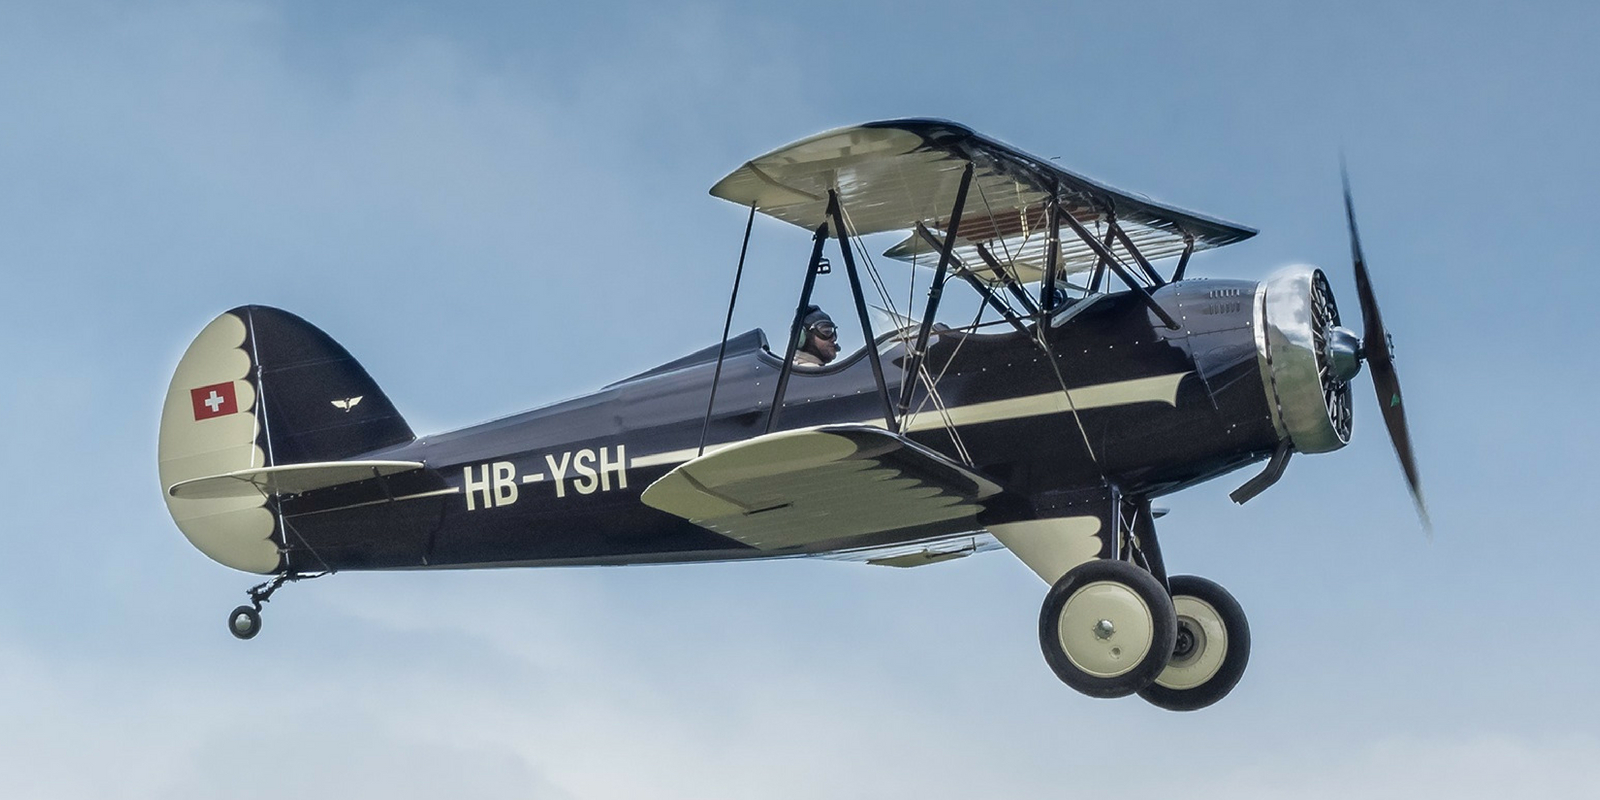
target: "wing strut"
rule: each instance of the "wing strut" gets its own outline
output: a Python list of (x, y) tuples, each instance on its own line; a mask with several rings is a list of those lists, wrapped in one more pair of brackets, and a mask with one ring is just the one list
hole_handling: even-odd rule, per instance
[(1095, 252), (1118, 277), (1138, 295), (1144, 303), (1169, 329), (1178, 330), (1180, 327), (1167, 311), (1160, 306), (1141, 282), (1137, 281), (1134, 277), (1115, 257), (1106, 246), (1093, 236), (1071, 213), (1057, 216), (1066, 222), (1080, 238)]
[[(836, 190), (830, 189), (826, 216), (829, 221), (822, 222), (814, 232), (814, 245), (805, 281), (790, 333), (790, 337), (765, 431), (770, 434), (777, 426), (789, 380), (793, 371), (793, 360), (803, 335), (802, 324), (813, 293), (816, 277), (821, 271), (823, 249), (829, 237), (829, 225), (831, 220), (846, 268), (858, 317), (868, 349), (868, 357), (883, 406), (885, 430), (898, 431), (897, 419), (905, 414), (905, 402), (897, 415), (891, 401), (864, 294), (850, 239), (850, 234)], [(928, 328), (925, 322), (919, 344), (925, 346)], [(938, 305), (936, 296), (930, 302), (930, 310)], [(946, 260), (950, 257), (948, 242), (945, 249)]]
[(727, 343), (731, 327), (731, 321), (734, 312), (752, 229), (756, 206), (752, 204), (750, 210), (730, 299), (729, 306), (711, 387), (706, 416), (703, 422), (702, 432), (697, 455), (704, 455), (705, 447), (721, 372), (725, 359)]
[(1114, 218), (1109, 221), (1108, 229), (1124, 246), (1127, 251), (1132, 255), (1147, 277), (1158, 287), (1165, 283), (1150, 263), (1116, 222)]
[(1185, 248), (1174, 271), (1172, 281), (1175, 282), (1182, 280), (1195, 247), (1195, 239), (1192, 234), (1184, 233)]
[(1058, 185), (1053, 184), (1047, 214), (1048, 238), (1046, 252), (1046, 268), (1040, 287), (1040, 298), (1039, 303), (1044, 315), (1049, 315), (1056, 307), (1055, 296), (1060, 250), (1060, 206)]
[(898, 405), (898, 412), (902, 419), (909, 410), (911, 398), (926, 352), (927, 344), (935, 314), (942, 296), (943, 286), (952, 256), (952, 250), (959, 231), (959, 227), (975, 165), (969, 161), (963, 171), (934, 279), (930, 287), (926, 310), (921, 321), (914, 347), (909, 356), (905, 371), (906, 377), (902, 385)]
[[(998, 311), (1012, 326), (1025, 335), (1028, 333), (1026, 326), (1013, 310), (999, 299), (991, 289), (972, 273), (970, 269), (958, 260), (958, 272), (984, 300), (986, 304)], [(942, 246), (922, 222), (917, 222), (915, 231), (927, 243), (935, 247)], [(1007, 278), (1002, 270), (994, 270), (1003, 279)]]
[[(1088, 285), (1090, 293), (1098, 293), (1105, 277), (1108, 260), (1107, 255), (1097, 255), (1095, 267)], [(1106, 254), (1110, 255), (1110, 249), (1114, 241), (1112, 233), (1108, 230), (1102, 243)]]
[(1038, 316), (1040, 310), (1032, 297), (1027, 294), (1019, 284), (1016, 278), (1011, 275), (984, 244), (976, 243), (975, 248), (980, 257), (989, 267), (1005, 284), (1012, 294), (1023, 306), (1028, 312), (1030, 316)]
[(884, 409), (884, 419), (886, 430), (897, 431), (896, 416), (890, 403), (875, 334), (872, 328), (847, 229), (845, 225), (836, 191), (829, 189), (829, 213), (834, 222), (836, 233), (849, 278), (859, 320), (868, 349), (868, 354), (874, 377)]

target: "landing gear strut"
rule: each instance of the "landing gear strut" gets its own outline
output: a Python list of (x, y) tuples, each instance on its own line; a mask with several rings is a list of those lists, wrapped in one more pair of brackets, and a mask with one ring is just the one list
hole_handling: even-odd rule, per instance
[[(1192, 711), (1213, 705), (1231, 692), (1247, 667), (1251, 641), (1248, 623), (1238, 602), (1216, 582), (1190, 575), (1168, 576), (1153, 524), (1154, 513), (1147, 498), (1111, 496), (1113, 513), (1100, 517), (1101, 556), (1078, 564), (1057, 578), (1045, 598), (1039, 620), (1039, 639), (1047, 663), (1064, 683), (1084, 694), (1105, 699), (1136, 694), (1157, 707), (1175, 711)], [(1073, 555), (1069, 548), (1052, 551), (1044, 537), (1029, 539), (1019, 530), (997, 526), (996, 536), (1046, 579), (1054, 566)], [(1071, 527), (1061, 527), (1063, 543), (1073, 536)]]
[(273, 593), (286, 583), (317, 577), (328, 573), (303, 574), (299, 573), (283, 573), (271, 580), (260, 584), (248, 590), (251, 605), (240, 605), (229, 614), (228, 625), (229, 632), (238, 639), (247, 640), (256, 636), (260, 631), (262, 625), (261, 612), (263, 604), (269, 601)]

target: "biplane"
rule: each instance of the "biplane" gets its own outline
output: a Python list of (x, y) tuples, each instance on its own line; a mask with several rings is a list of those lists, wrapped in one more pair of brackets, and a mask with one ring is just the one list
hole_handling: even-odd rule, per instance
[[(728, 309), (731, 323), (756, 212), (799, 226), (811, 236), (793, 324), (775, 343), (759, 330), (731, 336), (727, 322), (717, 344), (574, 399), (452, 432), (419, 437), (356, 359), (322, 331), (286, 311), (249, 304), (224, 313), (202, 329), (177, 366), (161, 414), (159, 470), (165, 500), (176, 524), (198, 550), (228, 567), (268, 576), (229, 617), (228, 630), (243, 640), (259, 633), (262, 605), (286, 583), (340, 571), (701, 562), (821, 555), (904, 569), (1004, 547), (1048, 583), (1037, 630), (1046, 662), (1065, 684), (1095, 698), (1137, 694), (1167, 710), (1202, 709), (1231, 692), (1249, 661), (1250, 631), (1240, 604), (1214, 581), (1169, 573), (1156, 535), (1154, 499), (1265, 461), (1231, 496), (1243, 503), (1280, 479), (1292, 454), (1333, 452), (1351, 437), (1351, 382), (1366, 363), (1419, 514), (1427, 520), (1390, 349), (1362, 256), (1346, 180), (1345, 203), (1364, 332), (1346, 329), (1322, 271), (1288, 266), (1262, 282), (1188, 277), (1191, 254), (1251, 238), (1255, 230), (1118, 191), (952, 122), (908, 118), (830, 130), (749, 160), (713, 186), (711, 194), (750, 209)], [(864, 346), (820, 368), (795, 366), (818, 275), (831, 274), (836, 257), (847, 275)], [(923, 308), (876, 323), (873, 308), (890, 297), (861, 237), (904, 234), (884, 255), (931, 274)], [(952, 278), (971, 289), (977, 319), (956, 327), (934, 321)]]

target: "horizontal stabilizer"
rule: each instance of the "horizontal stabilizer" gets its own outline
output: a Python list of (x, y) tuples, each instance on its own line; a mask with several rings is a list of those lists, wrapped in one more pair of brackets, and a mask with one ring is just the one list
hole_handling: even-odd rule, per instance
[[(284, 568), (284, 538), (276, 513), (267, 507), (268, 492), (289, 493), (291, 484), (278, 485), (275, 481), (295, 481), (293, 488), (314, 488), (364, 478), (317, 471), (319, 467), (414, 441), (412, 430), (370, 376), (348, 352), (324, 332), (288, 312), (262, 306), (241, 306), (217, 316), (197, 335), (176, 366), (162, 409), (158, 440), (158, 475), (172, 520), (196, 548), (221, 564), (253, 573), (271, 574)], [(310, 470), (279, 474), (263, 467), (289, 465)], [(315, 485), (299, 485), (315, 474)]]
[(168, 491), (172, 497), (180, 499), (213, 499), (265, 495), (291, 495), (424, 468), (424, 463), (404, 461), (343, 461), (299, 464), (247, 469), (182, 481), (171, 486)]
[(973, 530), (980, 500), (999, 493), (1002, 488), (958, 463), (884, 429), (863, 425), (841, 425), (769, 434), (733, 444), (680, 465), (645, 489), (642, 502), (762, 550), (794, 549), (853, 537), (939, 525)]

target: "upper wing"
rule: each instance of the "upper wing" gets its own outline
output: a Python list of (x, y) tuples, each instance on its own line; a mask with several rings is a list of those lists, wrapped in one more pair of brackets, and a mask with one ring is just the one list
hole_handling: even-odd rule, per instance
[(884, 429), (863, 425), (839, 425), (769, 434), (733, 444), (680, 465), (645, 489), (642, 502), (763, 550), (792, 549), (872, 534), (940, 527), (974, 530), (981, 500), (1001, 492), (1001, 487), (951, 460)]
[[(983, 262), (976, 246), (984, 244), (996, 259), (1026, 270), (1019, 278), (1036, 280), (1046, 245), (1046, 202), (1053, 188), (1060, 194), (1063, 209), (1093, 231), (1096, 223), (1112, 217), (1148, 260), (1180, 254), (1191, 237), (1196, 251), (1248, 239), (1256, 230), (1123, 193), (949, 121), (910, 119), (868, 123), (822, 133), (759, 156), (719, 181), (710, 193), (811, 230), (826, 220), (827, 191), (835, 189), (855, 235), (911, 229), (918, 221), (935, 230), (946, 230), (962, 172), (969, 161), (974, 165), (973, 180), (960, 221), (958, 255), (980, 274)], [(1061, 237), (1061, 266), (1064, 273), (1094, 268), (1096, 256), (1089, 246), (1070, 233)], [(915, 235), (889, 251), (889, 256), (910, 260), (923, 246)]]

